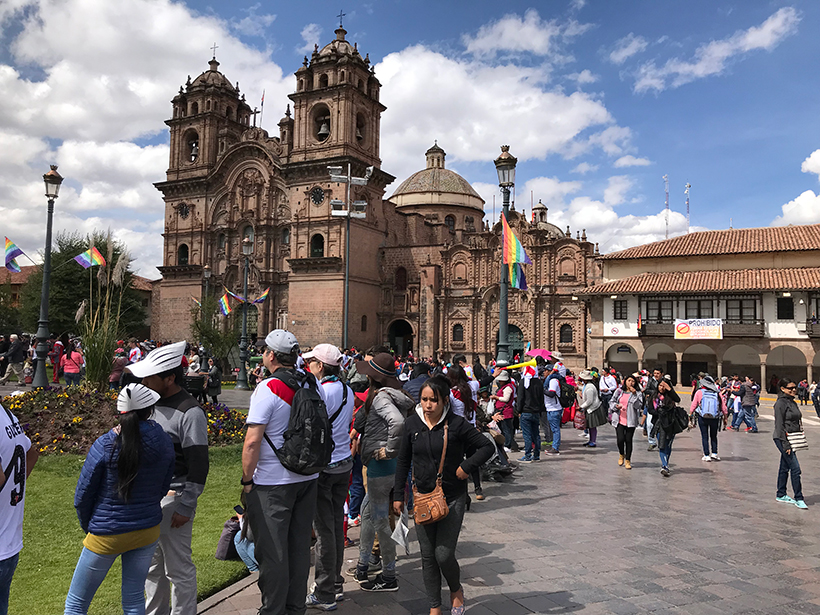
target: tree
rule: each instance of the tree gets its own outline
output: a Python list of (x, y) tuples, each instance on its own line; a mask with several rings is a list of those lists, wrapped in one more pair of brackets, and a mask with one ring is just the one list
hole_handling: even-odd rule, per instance
[(21, 325), (20, 308), (13, 305), (11, 287), (11, 275), (7, 273), (5, 281), (0, 287), (0, 332), (7, 335), (11, 333), (21, 334)]
[[(56, 236), (52, 253), (52, 270), (50, 279), (49, 318), (50, 331), (58, 335), (81, 332), (81, 326), (75, 318), (81, 304), (86, 301), (85, 312), (90, 313), (97, 312), (105, 300), (105, 285), (99, 278), (101, 271), (106, 275), (112, 273), (105, 270), (115, 267), (121, 256), (127, 253), (126, 245), (100, 233), (85, 237), (77, 233), (61, 233)], [(117, 301), (121, 300), (120, 316), (117, 333), (124, 337), (144, 326), (146, 315), (138, 293), (131, 286), (133, 273), (127, 265), (123, 271), (122, 285), (116, 288)], [(36, 331), (39, 317), (42, 281), (42, 269), (38, 269), (28, 279), (21, 291), (21, 315), (23, 328), (30, 331)], [(93, 245), (107, 259), (107, 268), (96, 266), (84, 269), (72, 259)]]
[(241, 319), (238, 314), (239, 310), (235, 311), (223, 317), (218, 310), (218, 298), (211, 296), (202, 298), (201, 306), (194, 304), (191, 310), (192, 323), (191, 328), (196, 338), (215, 359), (219, 364), (223, 374), (230, 373), (230, 358), (236, 351), (239, 338), (240, 325)]

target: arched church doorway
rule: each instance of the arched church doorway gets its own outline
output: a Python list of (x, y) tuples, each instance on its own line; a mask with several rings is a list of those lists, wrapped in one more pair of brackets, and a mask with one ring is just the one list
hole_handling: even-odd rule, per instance
[[(513, 324), (508, 324), (508, 331), (509, 353), (509, 361), (513, 364), (516, 354), (521, 359), (524, 355), (525, 344), (524, 339), (524, 335), (521, 329), (517, 326)], [(498, 342), (499, 336), (497, 333), (496, 338), (496, 350), (495, 355), (497, 358), (498, 352)]]
[(406, 320), (400, 319), (392, 322), (388, 329), (388, 342), (390, 347), (397, 353), (402, 356), (413, 350), (413, 330), (411, 325)]

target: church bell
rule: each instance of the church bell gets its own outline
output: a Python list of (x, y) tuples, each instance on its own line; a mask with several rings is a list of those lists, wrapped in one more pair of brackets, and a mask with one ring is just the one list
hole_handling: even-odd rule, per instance
[(328, 137), (330, 133), (329, 126), (327, 121), (323, 121), (317, 135), (319, 139), (323, 141)]

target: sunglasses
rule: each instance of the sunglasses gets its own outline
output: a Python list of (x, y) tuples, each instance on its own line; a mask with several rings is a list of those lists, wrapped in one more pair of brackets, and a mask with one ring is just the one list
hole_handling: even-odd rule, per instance
[(795, 386), (786, 386), (788, 387), (784, 387), (784, 389), (789, 390), (795, 390), (799, 387)]

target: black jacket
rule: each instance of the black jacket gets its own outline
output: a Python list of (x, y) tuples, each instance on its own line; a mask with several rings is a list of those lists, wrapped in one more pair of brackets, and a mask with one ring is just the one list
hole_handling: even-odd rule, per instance
[(5, 354), (6, 357), (10, 363), (22, 363), (26, 357), (26, 349), (21, 341), (19, 339), (18, 341), (12, 342)]
[[(463, 418), (449, 411), (445, 419), (430, 430), (425, 421), (413, 410), (406, 420), (397, 463), (393, 500), (403, 502), (408, 473), (412, 464), (416, 486), (420, 493), (430, 493), (434, 489), (443, 446), (443, 435), (445, 422), (449, 427), (448, 443), (442, 479), (442, 484), (446, 499), (450, 501), (466, 493), (468, 481), (457, 479), (456, 470), (459, 466), (468, 474), (490, 459), (494, 452), (494, 444)], [(471, 456), (465, 460), (465, 453), (468, 449), (473, 452)]]
[(784, 393), (780, 392), (774, 406), (774, 414), (775, 424), (773, 432), (773, 440), (780, 440), (782, 445), (786, 448), (791, 448), (787, 438), (787, 434), (802, 431), (802, 414), (794, 399)]
[(540, 413), (545, 411), (544, 392), (543, 380), (535, 376), (530, 379), (528, 387), (524, 389), (524, 384), (523, 380), (518, 386), (515, 409), (517, 415), (525, 413)]

